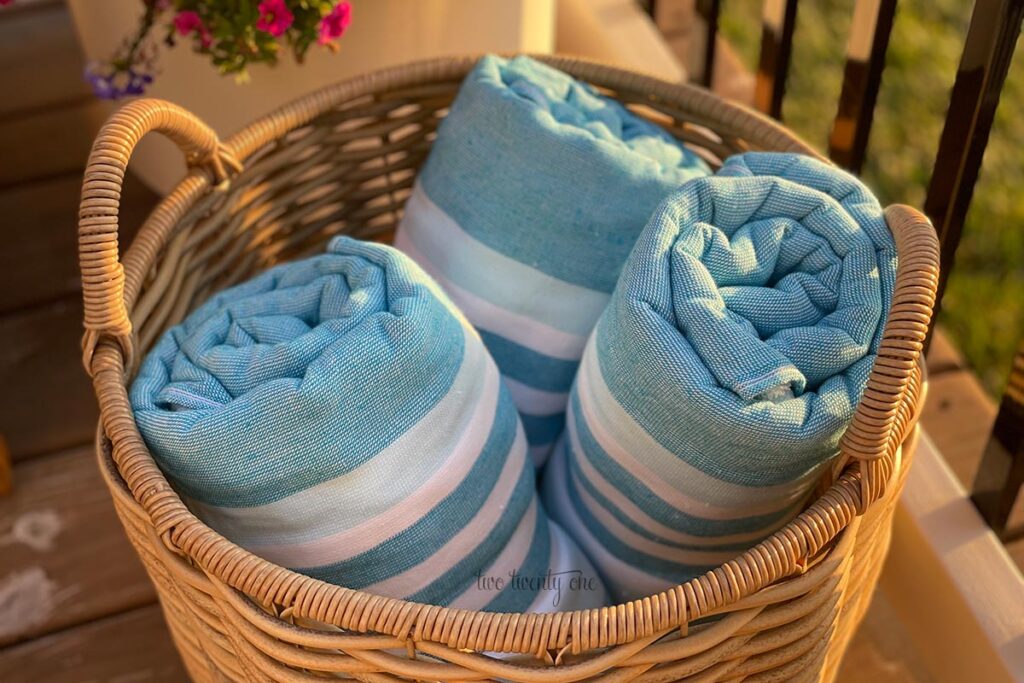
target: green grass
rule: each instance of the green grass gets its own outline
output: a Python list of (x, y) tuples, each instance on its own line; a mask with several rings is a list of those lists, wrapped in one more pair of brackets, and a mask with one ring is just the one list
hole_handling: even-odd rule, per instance
[[(1024, 45), (1015, 56), (997, 113), (995, 125), (944, 299), (940, 320), (992, 396), (1001, 394), (1017, 344), (1024, 335), (1024, 152)], [(973, 4), (964, 0), (905, 0), (899, 3), (863, 176), (884, 204), (901, 202), (922, 206)], [(821, 150), (825, 149), (840, 90), (847, 32), (854, 0), (801, 2), (783, 115), (785, 123)], [(724, 5), (721, 28), (749, 66), (755, 67), (759, 49), (761, 0), (728, 0)]]

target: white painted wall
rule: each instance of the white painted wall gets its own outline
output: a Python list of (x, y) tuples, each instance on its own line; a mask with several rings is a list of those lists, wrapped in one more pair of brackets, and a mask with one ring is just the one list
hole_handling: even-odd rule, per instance
[(556, 52), (588, 57), (674, 82), (686, 81), (686, 71), (667, 46), (655, 25), (635, 0), (557, 0)]

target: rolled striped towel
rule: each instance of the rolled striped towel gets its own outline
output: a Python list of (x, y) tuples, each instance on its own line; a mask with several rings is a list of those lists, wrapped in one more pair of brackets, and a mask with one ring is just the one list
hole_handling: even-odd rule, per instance
[(429, 277), (407, 257), (387, 246), (336, 237), (324, 255), (275, 267), (250, 281), (221, 292), (164, 335), (146, 359), (129, 393), (138, 425), (151, 453), (193, 511), (220, 534), (270, 561), (345, 587), (435, 604), (498, 611), (543, 610), (598, 606), (605, 596), (591, 566), (540, 506), (521, 423), (494, 363), (474, 330)]
[(687, 580), (730, 559), (773, 532), (797, 514), (838, 445), (866, 385), (892, 297), (896, 263), (894, 245), (878, 202), (856, 178), (823, 163), (798, 155), (753, 153), (729, 158), (717, 176), (691, 181), (667, 198), (655, 212), (625, 266), (610, 303), (587, 345), (571, 396), (565, 437), (545, 475), (543, 498), (549, 510), (590, 555), (616, 600), (639, 598)]
[(683, 181), (710, 172), (704, 163), (663, 131), (563, 73), (523, 56), (510, 60), (489, 56), (483, 58), (464, 82), (443, 124), (406, 207), (395, 243), (436, 278), (479, 331), (504, 376), (520, 412), (535, 462), (542, 464), (563, 427), (567, 395), (586, 339), (607, 302), (626, 256), (656, 205)]

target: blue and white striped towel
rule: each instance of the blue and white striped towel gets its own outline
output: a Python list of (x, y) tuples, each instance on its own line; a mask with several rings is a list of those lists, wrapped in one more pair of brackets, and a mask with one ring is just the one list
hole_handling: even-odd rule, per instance
[[(494, 363), (474, 330), (429, 277), (407, 257), (387, 246), (336, 237), (324, 255), (278, 266), (250, 281), (220, 293), (163, 336), (143, 364), (130, 392), (137, 423), (157, 461), (197, 515), (226, 537), (270, 561), (346, 587), (436, 604), (499, 611), (568, 609), (601, 605), (605, 596), (593, 570), (573, 543), (549, 521), (535, 491), (535, 473), (516, 411)], [(584, 590), (570, 590), (575, 571), (591, 580)]]
[(567, 395), (587, 338), (608, 300), (624, 261), (655, 206), (684, 180), (710, 173), (706, 165), (662, 130), (561, 72), (522, 56), (509, 61), (489, 55), (466, 77), (409, 200), (395, 243), (434, 276), (480, 332), (508, 385), (522, 417), (534, 460), (541, 465), (563, 428)]
[(730, 158), (716, 177), (693, 180), (668, 197), (652, 217), (625, 266), (610, 303), (587, 345), (571, 396), (565, 437), (548, 467), (542, 496), (550, 511), (591, 557), (616, 601), (637, 598), (683, 582), (734, 557), (787, 522), (800, 510), (825, 465), (833, 456), (865, 388), (891, 299), (896, 267), (895, 249), (879, 204), (856, 178), (823, 163), (797, 155), (753, 153)]

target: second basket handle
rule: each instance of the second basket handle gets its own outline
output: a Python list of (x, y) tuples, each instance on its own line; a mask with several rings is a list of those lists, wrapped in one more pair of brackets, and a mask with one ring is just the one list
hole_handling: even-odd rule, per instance
[(240, 166), (232, 154), (221, 144), (213, 130), (192, 114), (177, 105), (158, 99), (142, 99), (131, 102), (112, 115), (101, 129), (93, 145), (85, 171), (80, 205), (78, 229), (79, 259), (83, 286), (84, 316), (83, 361), (87, 371), (91, 373), (91, 359), (97, 343), (104, 337), (116, 338), (128, 358), (133, 355), (132, 330), (124, 299), (124, 270), (120, 261), (118, 238), (118, 215), (122, 185), (129, 158), (139, 141), (150, 131), (160, 132), (176, 143), (185, 155), (188, 165), (207, 167), (217, 182), (226, 179), (228, 168), (238, 171)]
[(908, 394), (916, 394), (919, 389), (918, 363), (923, 349), (934, 307), (938, 281), (939, 247), (934, 228), (925, 216), (908, 205), (893, 205), (886, 209), (885, 216), (895, 241), (899, 257), (891, 305), (876, 358), (864, 394), (851, 423), (840, 444), (844, 456), (862, 463), (862, 507), (871, 503), (884, 492), (885, 470), (876, 467), (882, 460), (893, 456), (913, 418), (905, 413), (908, 409)]

